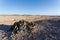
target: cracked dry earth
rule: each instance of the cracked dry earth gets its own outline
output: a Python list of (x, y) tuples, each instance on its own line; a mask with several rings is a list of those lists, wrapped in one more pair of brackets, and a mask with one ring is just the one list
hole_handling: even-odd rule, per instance
[[(47, 19), (49, 20), (44, 20), (32, 21), (37, 25), (35, 26), (34, 27), (32, 31), (31, 29), (31, 33), (29, 33), (22, 31), (18, 32), (16, 35), (10, 32), (7, 33), (6, 31), (12, 26), (10, 25), (0, 25), (0, 40), (60, 40), (60, 19)], [(7, 35), (6, 36), (6, 34), (7, 34)]]

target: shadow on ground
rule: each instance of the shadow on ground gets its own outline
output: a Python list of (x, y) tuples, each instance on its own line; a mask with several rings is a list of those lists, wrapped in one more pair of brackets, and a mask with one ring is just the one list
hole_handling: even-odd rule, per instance
[(34, 22), (43, 26), (44, 24), (44, 29), (36, 34), (39, 36), (35, 38), (37, 39), (35, 40), (60, 40), (60, 19), (50, 19), (46, 20), (42, 20), (36, 21)]
[(7, 30), (9, 30), (12, 25), (8, 25), (0, 24), (0, 30), (4, 31), (6, 33), (3, 38), (2, 36), (2, 40), (4, 37), (7, 37), (8, 40), (11, 40), (11, 32), (7, 32)]

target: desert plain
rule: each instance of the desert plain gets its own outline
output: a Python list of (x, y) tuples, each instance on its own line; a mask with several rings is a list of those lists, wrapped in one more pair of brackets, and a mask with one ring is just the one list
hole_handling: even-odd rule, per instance
[[(27, 15), (28, 16), (24, 15), (17, 16), (19, 15), (15, 16), (11, 15), (13, 16), (9, 15), (10, 16), (6, 15), (5, 16), (3, 15), (1, 16), (0, 17), (0, 40), (60, 40), (60, 16), (37, 16), (39, 15), (35, 16), (33, 16), (29, 15), (31, 16)], [(20, 20), (24, 20), (33, 22), (39, 25), (41, 27), (37, 28), (34, 29), (35, 33), (33, 33), (33, 34), (30, 38), (30, 34), (27, 38), (26, 34), (24, 37), (22, 35), (25, 33), (20, 34), (22, 33), (19, 33), (15, 35), (12, 36), (12, 38), (10, 33), (6, 33), (6, 32), (11, 26), (9, 25), (13, 25), (15, 21), (16, 22)], [(39, 31), (36, 31), (37, 30)], [(8, 35), (5, 35), (6, 34)]]

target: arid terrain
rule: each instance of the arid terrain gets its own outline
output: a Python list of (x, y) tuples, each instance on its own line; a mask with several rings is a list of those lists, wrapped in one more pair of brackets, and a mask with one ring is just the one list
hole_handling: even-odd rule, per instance
[[(60, 16), (0, 16), (0, 40), (60, 40)], [(36, 28), (35, 26), (34, 29), (30, 32), (33, 32), (27, 36), (28, 35), (24, 33), (26, 32), (20, 32), (22, 33), (19, 32), (18, 34), (14, 35), (13, 36), (11, 32), (7, 33), (6, 31), (10, 29), (10, 28), (14, 23), (15, 22), (19, 21), (20, 20), (25, 20), (30, 22), (34, 22), (36, 24)], [(6, 36), (6, 34), (7, 34), (7, 35)]]

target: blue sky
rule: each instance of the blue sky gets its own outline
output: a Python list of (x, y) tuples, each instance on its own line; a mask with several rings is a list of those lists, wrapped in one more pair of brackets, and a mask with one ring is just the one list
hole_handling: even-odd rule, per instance
[(35, 15), (60, 15), (60, 0), (0, 0), (0, 14), (9, 14), (7, 15), (12, 14), (17, 14), (24, 15), (22, 14)]

